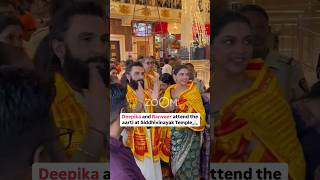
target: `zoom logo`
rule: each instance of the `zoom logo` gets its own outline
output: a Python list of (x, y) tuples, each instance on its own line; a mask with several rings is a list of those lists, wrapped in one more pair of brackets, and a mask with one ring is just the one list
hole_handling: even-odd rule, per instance
[(146, 99), (145, 107), (146, 106), (158, 106), (158, 105), (162, 108), (166, 108), (173, 105), (176, 106), (177, 106), (177, 101), (178, 103), (177, 99), (173, 100), (166, 97), (162, 97), (158, 100), (159, 99)]

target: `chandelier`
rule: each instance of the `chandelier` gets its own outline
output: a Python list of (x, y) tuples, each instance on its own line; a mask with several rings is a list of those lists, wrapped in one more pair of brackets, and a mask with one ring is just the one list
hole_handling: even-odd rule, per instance
[(209, 45), (209, 36), (206, 32), (206, 26), (205, 26), (209, 15), (210, 7), (210, 0), (182, 0), (182, 15), (181, 19), (182, 33), (182, 40), (181, 42), (182, 46), (186, 47), (190, 47), (192, 42), (193, 42), (193, 34), (197, 34), (197, 41), (200, 47), (204, 47), (208, 45)]

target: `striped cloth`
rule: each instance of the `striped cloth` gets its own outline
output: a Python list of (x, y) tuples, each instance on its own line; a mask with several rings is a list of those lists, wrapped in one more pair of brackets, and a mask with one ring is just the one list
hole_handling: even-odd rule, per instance
[[(283, 162), (288, 164), (289, 170), (289, 175), (292, 180), (300, 180), (305, 178), (305, 162), (301, 145), (298, 139), (294, 121), (290, 108), (283, 95), (279, 87), (277, 79), (272, 73), (264, 64), (262, 60), (254, 60), (247, 68), (249, 75), (254, 81), (253, 85), (249, 88), (228, 99), (225, 103), (220, 111), (219, 117), (215, 122), (215, 143), (212, 148), (213, 162)], [(254, 147), (250, 146), (254, 143)]]
[[(56, 97), (52, 106), (52, 110), (55, 123), (58, 128), (68, 128), (74, 130), (70, 147), (66, 150), (66, 154), (69, 159), (75, 154), (83, 140), (87, 132), (89, 119), (88, 114), (79, 101), (79, 99), (68, 84), (64, 79), (61, 74), (56, 73), (55, 75)], [(63, 144), (68, 144), (68, 137), (61, 137), (60, 139)], [(104, 152), (101, 156), (101, 161), (106, 161), (106, 155)]]

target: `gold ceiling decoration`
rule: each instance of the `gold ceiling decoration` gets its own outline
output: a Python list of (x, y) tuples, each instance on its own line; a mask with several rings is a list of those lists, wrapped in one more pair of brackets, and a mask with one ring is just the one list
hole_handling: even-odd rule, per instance
[(150, 8), (145, 8), (144, 10), (143, 8), (141, 14), (145, 16), (151, 16), (151, 12)]
[(123, 14), (130, 14), (130, 7), (127, 5), (119, 5), (119, 12)]
[(170, 13), (169, 10), (164, 9), (162, 10), (161, 11), (161, 15), (162, 17), (166, 17), (166, 18), (170, 17)]

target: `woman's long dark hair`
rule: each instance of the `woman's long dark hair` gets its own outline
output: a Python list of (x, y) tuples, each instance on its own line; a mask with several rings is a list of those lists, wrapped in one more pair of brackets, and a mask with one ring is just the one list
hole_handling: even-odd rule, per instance
[(252, 27), (248, 19), (244, 16), (239, 13), (235, 12), (227, 12), (222, 15), (221, 16), (217, 15), (213, 17), (213, 33), (212, 31), (213, 38), (220, 34), (221, 30), (226, 26), (231, 23), (238, 22), (240, 22), (246, 24), (252, 29)]
[(178, 65), (174, 67), (173, 74), (176, 75), (178, 74), (180, 70), (185, 69), (189, 70), (187, 66), (185, 65)]
[[(228, 11), (221, 15), (214, 15), (213, 17), (212, 26), (211, 26), (213, 30), (212, 32), (211, 41), (213, 42), (216, 37), (220, 34), (223, 29), (224, 28), (231, 23), (239, 22), (248, 25), (249, 28), (252, 29), (252, 27), (249, 21), (246, 17), (239, 13), (231, 11)], [(214, 56), (211, 56), (211, 67), (210, 72), (214, 72), (216, 71), (216, 67), (215, 63)], [(211, 45), (211, 49), (213, 52), (214, 45)]]

